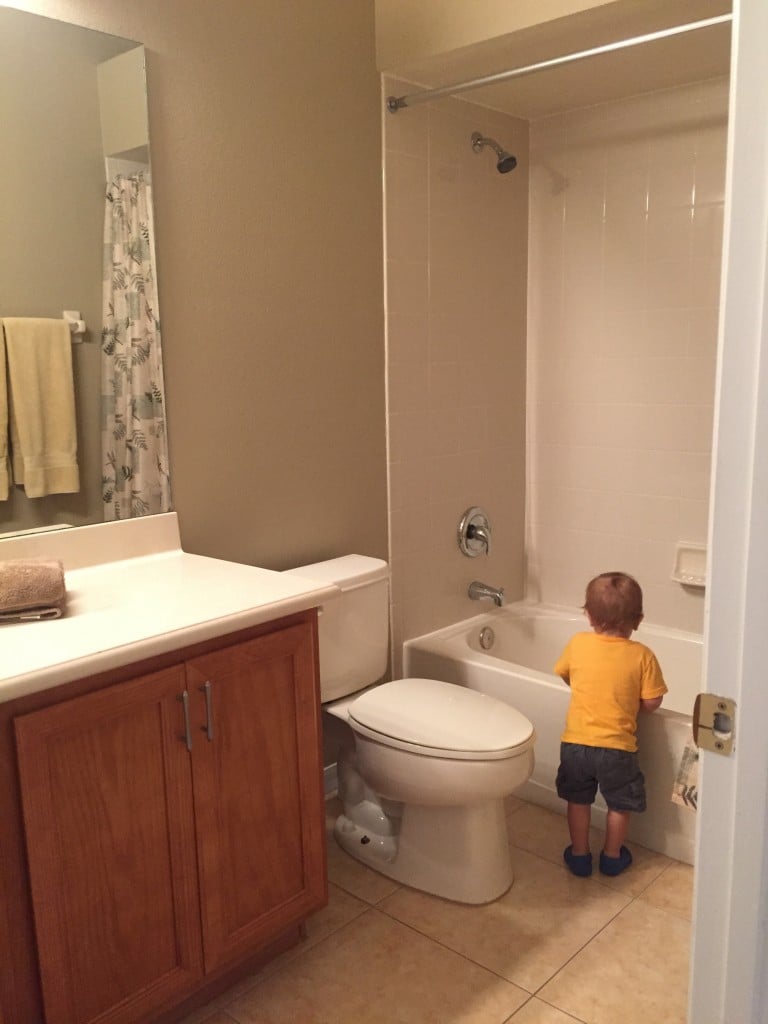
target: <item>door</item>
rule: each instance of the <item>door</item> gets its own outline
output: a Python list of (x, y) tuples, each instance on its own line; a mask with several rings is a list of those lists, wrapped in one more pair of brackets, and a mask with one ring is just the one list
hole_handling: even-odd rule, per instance
[(194, 703), (192, 761), (202, 909), (204, 957), (207, 972), (243, 956), (305, 918), (326, 902), (324, 826), (318, 695), (312, 625), (302, 623), (198, 658), (187, 663), (188, 690)]
[(190, 762), (184, 742), (183, 709), (179, 699), (185, 684), (184, 669), (179, 666), (64, 702), (16, 719), (16, 734), (35, 923), (47, 1024), (133, 1024), (169, 1002), (175, 1002), (198, 985), (202, 970)]
[(730, 757), (702, 753), (696, 868), (696, 888), (689, 1018), (690, 1024), (765, 1024), (768, 1020), (768, 982), (766, 978), (768, 901), (768, 682), (768, 334), (768, 68), (764, 51), (768, 34), (768, 4), (763, 0), (735, 0), (732, 53), (731, 104), (721, 324), (721, 348), (716, 405), (712, 513), (709, 544), (711, 555), (706, 617), (706, 690), (736, 699), (736, 752)]

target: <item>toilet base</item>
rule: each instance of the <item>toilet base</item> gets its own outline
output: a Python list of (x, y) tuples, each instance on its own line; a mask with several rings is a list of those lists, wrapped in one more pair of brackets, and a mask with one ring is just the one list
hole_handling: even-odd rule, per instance
[(502, 895), (511, 887), (513, 879), (503, 799), (492, 800), (463, 806), (421, 806), (404, 804), (398, 825), (383, 836), (342, 814), (336, 821), (333, 834), (340, 846), (357, 860), (400, 883), (454, 901), (471, 904), (489, 903)]

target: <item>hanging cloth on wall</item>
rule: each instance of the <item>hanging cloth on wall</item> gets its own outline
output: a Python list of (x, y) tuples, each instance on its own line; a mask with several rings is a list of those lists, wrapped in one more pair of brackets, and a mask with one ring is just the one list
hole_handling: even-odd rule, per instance
[[(70, 330), (65, 320), (50, 318), (3, 318), (2, 324), (7, 361), (7, 410), (0, 419), (9, 423), (13, 482), (24, 487), (27, 497), (38, 498), (53, 494), (76, 493), (80, 488), (77, 454), (77, 431)], [(5, 470), (8, 465), (6, 448)]]
[(168, 456), (165, 423), (161, 341), (154, 263), (153, 233), (150, 188), (143, 174), (126, 177), (118, 175), (107, 189), (104, 238), (104, 300), (102, 342), (102, 493), (106, 520), (118, 520), (171, 511)]
[(691, 731), (681, 755), (681, 760), (673, 786), (671, 801), (696, 812), (698, 803), (698, 773), (699, 751)]

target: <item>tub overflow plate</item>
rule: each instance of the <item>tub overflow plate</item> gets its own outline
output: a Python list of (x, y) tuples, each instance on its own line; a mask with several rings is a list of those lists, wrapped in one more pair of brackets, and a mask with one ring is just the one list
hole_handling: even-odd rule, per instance
[(482, 649), (487, 651), (492, 648), (495, 640), (495, 634), (493, 630), (490, 626), (486, 626), (480, 631), (479, 638), (479, 642)]

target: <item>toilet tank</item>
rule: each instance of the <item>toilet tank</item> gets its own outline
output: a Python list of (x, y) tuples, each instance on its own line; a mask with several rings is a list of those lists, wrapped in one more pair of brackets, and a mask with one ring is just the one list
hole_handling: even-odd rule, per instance
[(325, 702), (344, 697), (381, 679), (386, 672), (388, 657), (389, 611), (388, 591), (389, 567), (384, 560), (352, 554), (287, 570), (289, 574), (300, 575), (324, 584), (335, 584), (341, 592), (339, 596), (324, 603), (318, 620), (319, 638), (321, 700)]

